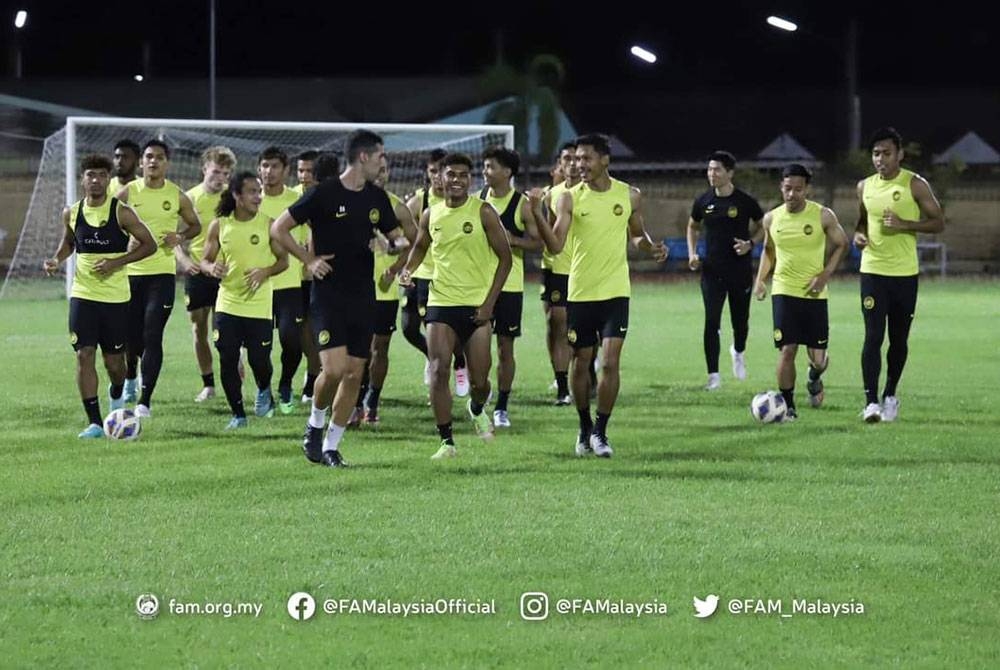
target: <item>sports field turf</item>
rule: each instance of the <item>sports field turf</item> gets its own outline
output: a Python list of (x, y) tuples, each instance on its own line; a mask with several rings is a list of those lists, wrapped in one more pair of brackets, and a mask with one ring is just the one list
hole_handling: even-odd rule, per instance
[[(847, 277), (831, 287), (831, 361), (824, 408), (808, 409), (804, 394), (805, 354), (800, 351), (799, 422), (789, 425), (756, 426), (747, 410), (753, 393), (775, 387), (769, 303), (753, 304), (747, 382), (733, 381), (723, 332), (723, 389), (707, 394), (701, 346), (702, 307), (697, 282), (636, 285), (622, 368), (622, 391), (608, 432), (616, 455), (611, 461), (573, 457), (576, 417), (573, 407), (553, 408), (541, 310), (530, 285), (509, 431), (487, 445), (477, 440), (456, 399), (457, 460), (431, 462), (438, 443), (416, 352), (396, 333), (378, 432), (350, 431), (341, 447), (354, 468), (338, 472), (306, 464), (299, 446), (306, 413), (251, 420), (251, 428), (235, 435), (222, 432), (229, 415), (222, 397), (206, 407), (191, 402), (200, 387), (180, 300), (168, 328), (164, 371), (142, 439), (134, 443), (76, 440), (85, 422), (74, 380), (74, 359), (66, 335), (65, 302), (0, 302), (0, 367), (3, 379), (0, 508), (0, 667), (677, 667), (995, 667), (1000, 653), (1000, 503), (998, 283), (982, 281), (923, 282), (900, 397), (900, 421), (870, 426), (859, 420), (861, 321), (856, 279)], [(317, 614), (308, 621), (295, 621), (285, 609), (290, 595), (300, 590), (322, 600), (346, 598), (433, 602), (440, 598), (495, 603), (495, 616)], [(666, 604), (668, 615), (558, 614), (557, 600), (573, 598)], [(260, 616), (179, 615), (168, 609), (174, 603), (261, 603)], [(863, 604), (864, 614), (835, 617), (793, 613), (793, 600)], [(530, 623), (518, 615), (522, 592), (545, 591), (551, 600), (549, 619)], [(732, 615), (731, 600), (781, 600), (783, 614)], [(704, 620), (693, 617), (692, 597), (721, 596), (717, 614)], [(134, 601), (145, 592), (158, 596), (160, 611), (153, 621), (139, 618)]]

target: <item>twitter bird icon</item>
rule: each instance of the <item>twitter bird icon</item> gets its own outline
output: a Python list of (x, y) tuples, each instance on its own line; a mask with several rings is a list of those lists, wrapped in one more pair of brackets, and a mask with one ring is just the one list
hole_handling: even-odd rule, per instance
[(712, 616), (715, 612), (718, 606), (719, 596), (714, 594), (710, 594), (703, 600), (696, 597), (693, 598), (693, 604), (695, 611), (694, 617), (698, 618), (707, 618)]

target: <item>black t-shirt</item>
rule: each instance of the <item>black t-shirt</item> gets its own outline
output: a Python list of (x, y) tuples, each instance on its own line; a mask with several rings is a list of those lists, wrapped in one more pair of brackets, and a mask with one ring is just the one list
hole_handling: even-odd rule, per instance
[(311, 227), (313, 250), (316, 256), (334, 254), (334, 258), (328, 261), (333, 271), (322, 280), (313, 280), (314, 291), (363, 296), (374, 295), (374, 260), (369, 245), (375, 227), (385, 234), (399, 226), (389, 199), (384, 190), (369, 182), (359, 191), (348, 190), (337, 177), (321, 182), (290, 207), (288, 211), (294, 220), (301, 224), (308, 222)]
[(750, 263), (751, 255), (738, 256), (734, 250), (734, 237), (745, 240), (750, 239), (749, 223), (751, 220), (760, 221), (763, 215), (760, 205), (753, 197), (737, 188), (728, 196), (718, 196), (713, 188), (707, 191), (694, 201), (691, 212), (691, 219), (701, 224), (704, 232), (706, 253), (702, 261), (705, 268), (723, 270), (728, 266)]

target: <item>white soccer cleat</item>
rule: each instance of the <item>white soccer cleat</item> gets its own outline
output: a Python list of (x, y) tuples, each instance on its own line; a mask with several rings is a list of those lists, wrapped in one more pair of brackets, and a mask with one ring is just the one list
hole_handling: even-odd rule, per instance
[(895, 421), (898, 415), (899, 407), (899, 401), (897, 397), (893, 396), (886, 396), (883, 400), (881, 411), (881, 421), (886, 422), (891, 422)]
[(575, 452), (578, 457), (583, 457), (594, 453), (590, 445), (588, 436), (579, 433), (575, 446)]
[(591, 449), (597, 457), (605, 458), (609, 458), (613, 455), (613, 451), (606, 437), (595, 434), (592, 434), (589, 440)]
[(496, 428), (510, 428), (511, 424), (506, 410), (495, 410), (493, 414), (493, 423)]
[(718, 373), (710, 373), (708, 376), (708, 382), (704, 388), (708, 391), (718, 390), (721, 386), (721, 375)]
[(151, 418), (151, 411), (149, 407), (143, 404), (139, 404), (135, 406), (134, 412), (137, 417), (142, 418)]
[(455, 446), (444, 441), (437, 452), (431, 456), (431, 460), (439, 460), (457, 457), (457, 451)]
[(470, 389), (468, 371), (468, 367), (462, 367), (454, 370), (455, 380), (455, 394), (460, 397), (465, 397), (469, 395)]
[(194, 401), (197, 403), (201, 403), (215, 397), (216, 393), (214, 387), (204, 387), (199, 394), (195, 397)]
[(863, 420), (867, 423), (879, 423), (882, 419), (882, 411), (880, 405), (877, 403), (868, 403), (863, 411)]
[(738, 380), (745, 380), (747, 375), (746, 369), (744, 352), (737, 352), (733, 346), (731, 346), (730, 351), (732, 362), (733, 375)]

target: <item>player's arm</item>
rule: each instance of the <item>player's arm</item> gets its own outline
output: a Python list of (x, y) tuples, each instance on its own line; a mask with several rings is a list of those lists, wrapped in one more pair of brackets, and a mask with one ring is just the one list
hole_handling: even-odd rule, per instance
[(200, 273), (200, 266), (191, 258), (187, 243), (185, 244), (188, 240), (184, 240), (175, 246), (173, 250), (176, 262), (182, 274), (192, 276)]
[(573, 204), (572, 195), (568, 192), (563, 192), (556, 203), (555, 221), (550, 224), (548, 220), (541, 219), (537, 221), (537, 227), (548, 251), (554, 255), (559, 254), (564, 248), (573, 218)]
[(853, 243), (859, 249), (865, 248), (868, 244), (868, 214), (865, 206), (863, 197), (864, 189), (864, 180), (860, 180), (857, 185), (857, 195), (859, 206), (859, 215), (855, 230), (853, 237)]
[(489, 245), (498, 258), (498, 264), (495, 270), (493, 280), (485, 301), (476, 311), (474, 319), (477, 324), (487, 323), (492, 317), (495, 304), (512, 267), (512, 256), (507, 234), (496, 211), (491, 205), (484, 203), (480, 209), (480, 217)]
[(165, 234), (163, 240), (163, 245), (175, 249), (185, 240), (190, 240), (197, 236), (201, 231), (202, 226), (197, 213), (190, 198), (182, 191), (179, 195), (179, 215), (184, 224), (184, 228), (177, 232), (172, 231)]
[(151, 231), (145, 223), (141, 221), (135, 212), (128, 206), (120, 203), (117, 207), (116, 217), (120, 226), (135, 242), (130, 244), (127, 253), (114, 259), (100, 259), (94, 266), (94, 270), (98, 275), (105, 276), (130, 263), (138, 261), (150, 256), (156, 252), (157, 245)]
[(523, 237), (509, 236), (510, 247), (518, 247), (527, 251), (541, 251), (544, 246), (544, 243), (539, 235), (538, 227), (536, 223), (535, 209), (530, 198), (524, 197), (520, 204), (522, 221), (525, 225)]
[[(541, 220), (546, 216), (548, 211), (549, 193), (542, 188), (534, 187), (525, 193), (529, 201), (533, 215), (536, 222)], [(544, 246), (544, 240), (542, 243), (537, 250), (541, 250)]]
[(254, 292), (259, 289), (268, 278), (276, 275), (282, 272), (288, 268), (288, 255), (284, 248), (275, 239), (269, 239), (270, 248), (275, 258), (275, 262), (269, 266), (261, 268), (252, 268), (244, 272), (245, 281), (248, 287)]
[(43, 261), (43, 269), (49, 277), (56, 272), (61, 263), (67, 259), (75, 251), (75, 235), (70, 225), (70, 207), (64, 208), (61, 216), (64, 233), (56, 250), (53, 256)]
[(767, 291), (766, 283), (774, 266), (775, 258), (775, 251), (773, 241), (769, 233), (771, 221), (771, 217), (770, 213), (766, 213), (763, 217), (761, 223), (764, 234), (764, 241), (763, 251), (761, 255), (754, 290), (755, 296), (758, 300), (762, 300), (766, 297)]
[(901, 219), (896, 213), (888, 208), (883, 215), (883, 224), (886, 228), (918, 233), (941, 233), (944, 228), (944, 216), (943, 211), (928, 182), (918, 175), (914, 175), (910, 185), (912, 197), (917, 202), (922, 219), (914, 221)]
[(689, 217), (686, 230), (686, 238), (688, 251), (689, 269), (693, 271), (697, 270), (701, 264), (700, 257), (697, 252), (697, 244), (701, 228), (701, 222), (694, 219), (693, 214)]
[(423, 214), (422, 210), (423, 200), (416, 192), (406, 200), (406, 206), (410, 211), (412, 219), (416, 222), (419, 222), (422, 214)]
[(828, 243), (834, 245), (823, 271), (811, 280), (807, 288), (807, 292), (817, 294), (824, 289), (840, 264), (848, 248), (848, 238), (835, 214), (831, 209), (824, 207), (821, 212), (821, 218), (822, 226), (827, 238)]
[(641, 205), (641, 194), (638, 188), (630, 187), (630, 201), (632, 211), (628, 221), (629, 235), (633, 244), (637, 249), (650, 254), (655, 261), (661, 263), (667, 260), (668, 250), (662, 241), (653, 243), (644, 227)]
[(220, 224), (218, 219), (214, 219), (210, 224), (207, 232), (200, 265), (201, 271), (205, 274), (218, 279), (222, 279), (226, 275), (228, 268), (224, 262), (217, 262), (217, 257), (220, 250), (219, 232)]
[(428, 230), (430, 214), (428, 210), (421, 215), (417, 227), (416, 237), (404, 264), (399, 273), (399, 283), (404, 286), (408, 286), (412, 284), (411, 275), (418, 268), (423, 261), (431, 242)]
[[(316, 280), (321, 280), (333, 270), (327, 261), (333, 258), (335, 254), (328, 254), (320, 256), (316, 256), (311, 249), (302, 247), (291, 234), (290, 230), (299, 224), (286, 208), (271, 225), (270, 235), (287, 253), (299, 259)], [(306, 197), (315, 192), (314, 188), (310, 193)]]

